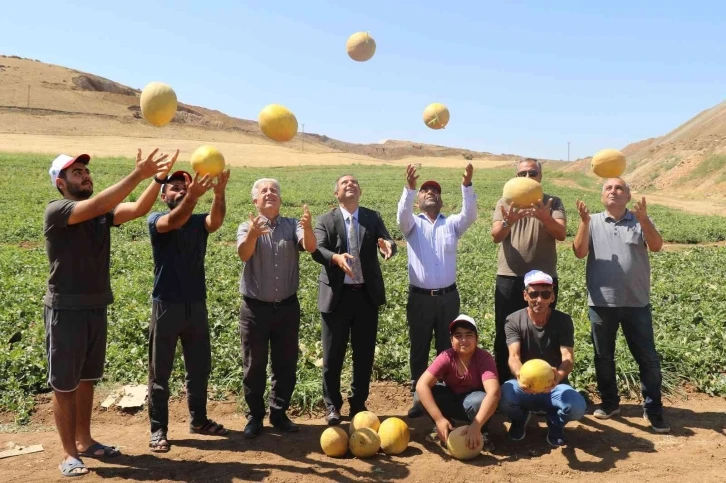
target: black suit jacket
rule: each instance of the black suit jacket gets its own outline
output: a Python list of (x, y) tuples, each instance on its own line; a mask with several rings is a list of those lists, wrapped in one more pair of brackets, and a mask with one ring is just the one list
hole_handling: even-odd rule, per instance
[[(312, 254), (312, 258), (322, 265), (319, 277), (318, 308), (323, 313), (333, 312), (336, 308), (343, 290), (345, 274), (339, 267), (333, 264), (332, 255), (346, 253), (348, 249), (346, 227), (341, 209), (337, 207), (329, 212), (318, 217), (314, 229), (318, 249)], [(359, 249), (361, 266), (367, 292), (375, 305), (379, 306), (386, 303), (385, 288), (378, 257), (379, 253), (377, 242), (379, 237), (392, 243), (392, 257), (397, 251), (397, 246), (390, 236), (379, 213), (375, 211), (359, 206), (358, 222), (359, 226)]]

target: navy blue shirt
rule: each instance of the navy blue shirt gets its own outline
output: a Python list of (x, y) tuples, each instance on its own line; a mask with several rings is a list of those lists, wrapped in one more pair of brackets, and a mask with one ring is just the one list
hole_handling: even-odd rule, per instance
[(192, 303), (206, 300), (206, 288), (204, 264), (208, 235), (205, 225), (206, 214), (193, 214), (181, 228), (164, 233), (159, 233), (156, 228), (156, 223), (159, 218), (168, 213), (153, 212), (148, 218), (148, 222), (154, 261), (154, 273), (155, 277), (152, 295), (154, 301), (173, 303)]

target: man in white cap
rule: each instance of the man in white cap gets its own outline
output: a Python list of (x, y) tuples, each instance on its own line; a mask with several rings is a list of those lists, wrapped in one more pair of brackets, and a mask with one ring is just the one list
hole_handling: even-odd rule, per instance
[(151, 210), (161, 185), (154, 180), (135, 202), (121, 203), (141, 181), (159, 175), (165, 177), (178, 156), (178, 150), (170, 162), (165, 154), (157, 157), (157, 149), (144, 159), (138, 150), (134, 170), (128, 176), (93, 197), (93, 183), (88, 166), (91, 156), (82, 154), (75, 157), (60, 155), (52, 162), (49, 172), (52, 184), (64, 197), (49, 203), (45, 210), (44, 231), (50, 270), (44, 302), (44, 315), (48, 364), (48, 383), (54, 390), (53, 411), (65, 456), (59, 467), (63, 476), (79, 476), (89, 472), (80, 457), (99, 458), (119, 455), (118, 449), (98, 443), (91, 436), (90, 425), (93, 402), (94, 383), (102, 378), (105, 360), (107, 319), (107, 306), (113, 302), (110, 280), (110, 228), (145, 215)]
[[(406, 309), (410, 343), (409, 357), (412, 391), (416, 388), (417, 380), (426, 369), (433, 334), (437, 355), (450, 347), (448, 324), (460, 311), (460, 298), (456, 283), (458, 241), (477, 218), (476, 194), (472, 185), (473, 165), (468, 163), (464, 171), (461, 184), (462, 204), (460, 213), (445, 216), (440, 212), (443, 205), (440, 184), (433, 180), (425, 181), (417, 192), (416, 185), (418, 177), (414, 165), (407, 165), (407, 182), (398, 205), (397, 222), (407, 242), (409, 289)], [(421, 416), (424, 411), (414, 394), (414, 403), (408, 414), (409, 418)], [(413, 202), (417, 199), (420, 212), (417, 216), (413, 212)]]
[[(417, 397), (435, 424), (439, 439), (445, 443), (453, 426), (453, 420), (470, 421), (467, 431), (467, 447), (476, 448), (481, 441), (483, 429), (496, 410), (500, 399), (500, 387), (493, 357), (485, 350), (478, 347), (478, 332), (475, 320), (469, 316), (462, 314), (449, 324), (451, 347), (438, 355), (434, 361), (420, 377), (416, 385)], [(443, 385), (437, 382), (442, 381)]]
[[(507, 381), (502, 385), (502, 397), (499, 405), (500, 411), (508, 416), (511, 421), (509, 432), (510, 439), (518, 441), (525, 437), (527, 424), (533, 411), (545, 411), (548, 431), (546, 440), (552, 447), (565, 446), (564, 427), (568, 422), (579, 420), (585, 415), (586, 403), (582, 395), (569, 385), (568, 376), (574, 367), (574, 326), (571, 316), (550, 307), (554, 297), (553, 280), (550, 275), (534, 269), (526, 274), (524, 296), (527, 307), (511, 314), (507, 319), (505, 326), (506, 340), (509, 351), (509, 367), (515, 378)], [(545, 360), (551, 367), (553, 372), (552, 385), (541, 392), (535, 393), (520, 384), (520, 372), (524, 363), (533, 359)]]

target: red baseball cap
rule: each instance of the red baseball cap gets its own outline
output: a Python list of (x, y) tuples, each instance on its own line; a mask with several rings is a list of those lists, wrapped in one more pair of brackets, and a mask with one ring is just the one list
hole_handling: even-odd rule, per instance
[(439, 183), (433, 180), (429, 180), (427, 181), (426, 181), (421, 185), (420, 190), (422, 190), (426, 188), (427, 187), (434, 187), (440, 194), (441, 192), (441, 187)]
[(167, 176), (166, 181), (167, 183), (175, 179), (184, 178), (185, 182), (190, 183), (192, 179), (191, 175), (187, 172), (183, 170), (178, 170), (171, 174), (172, 175)]

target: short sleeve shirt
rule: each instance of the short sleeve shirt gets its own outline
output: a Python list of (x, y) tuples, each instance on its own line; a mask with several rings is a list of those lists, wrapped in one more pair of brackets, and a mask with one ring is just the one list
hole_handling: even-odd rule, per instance
[[(509, 234), (500, 244), (498, 252), (498, 263), (497, 274), (499, 275), (523, 277), (528, 271), (536, 269), (557, 277), (557, 264), (556, 241), (547, 231), (543, 223), (535, 218), (523, 218), (511, 226)], [(560, 198), (544, 194), (543, 199), (543, 205), (552, 199), (551, 213), (553, 218), (566, 220), (565, 208)], [(503, 221), (502, 208), (509, 209), (502, 198), (497, 202), (493, 215), (493, 221)]]
[(461, 369), (457, 368), (457, 355), (452, 347), (440, 353), (429, 367), (427, 371), (439, 380), (443, 381), (450, 390), (455, 394), (463, 394), (477, 390), (482, 390), (484, 381), (492, 379), (498, 379), (498, 375), (495, 362), (490, 353), (481, 348), (477, 348), (474, 353), (465, 374), (460, 375)]
[(193, 214), (181, 228), (162, 233), (158, 232), (156, 228), (157, 220), (170, 212), (154, 212), (148, 216), (148, 222), (154, 262), (154, 282), (152, 297), (154, 301), (170, 303), (192, 303), (206, 300), (205, 260), (208, 236), (208, 232), (205, 225), (207, 214)]
[(616, 307), (644, 307), (650, 303), (650, 264), (647, 246), (640, 223), (631, 212), (627, 211), (621, 220), (615, 221), (606, 211), (591, 216), (589, 246), (586, 268), (586, 280), (588, 292), (588, 302), (589, 306)]
[(50, 202), (46, 208), (44, 222), (44, 232), (46, 249), (50, 270), (44, 302), (47, 306), (57, 309), (84, 309), (105, 307), (113, 302), (113, 296), (110, 284), (110, 230), (113, 223), (114, 213), (110, 212), (80, 223), (69, 225), (68, 221), (78, 201), (62, 199)]
[[(244, 296), (267, 302), (273, 302), (283, 300), (292, 296), (297, 292), (299, 285), (299, 253), (301, 249), (299, 242), (305, 235), (302, 227), (297, 219), (278, 216), (270, 232), (257, 238), (254, 254), (244, 263), (240, 284), (240, 293)], [(244, 222), (239, 226), (237, 236), (238, 248), (246, 238), (249, 228), (249, 222)]]

